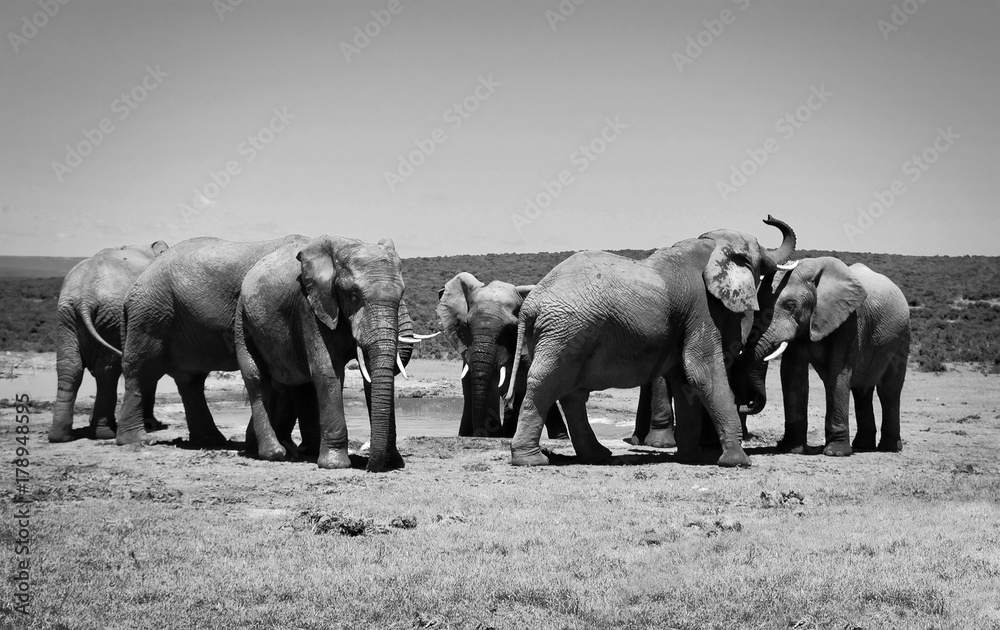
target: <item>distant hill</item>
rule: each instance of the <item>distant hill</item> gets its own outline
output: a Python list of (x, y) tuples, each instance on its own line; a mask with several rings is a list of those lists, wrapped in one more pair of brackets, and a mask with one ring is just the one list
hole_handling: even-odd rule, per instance
[[(798, 250), (794, 259), (832, 254), (850, 264), (861, 262), (893, 279), (903, 291), (910, 303), (914, 348), (910, 356), (926, 369), (941, 369), (943, 360), (980, 363), (989, 370), (1000, 368), (1000, 257), (966, 256), (919, 256)], [(55, 350), (55, 305), (63, 276), (80, 258), (0, 257), (0, 350)], [(574, 252), (469, 255), (411, 258), (403, 260), (403, 273), (407, 285), (406, 298), (418, 332), (432, 332), (441, 329), (435, 310), (438, 291), (459, 271), (468, 271), (485, 283), (498, 279), (517, 284), (536, 284), (547, 272)], [(456, 352), (439, 336), (420, 345), (418, 355), (434, 357), (457, 357)], [(653, 250), (624, 250), (616, 253), (635, 259), (647, 256)]]
[(80, 257), (44, 257), (22, 256), (0, 256), (0, 278), (34, 278), (65, 277), (69, 270), (84, 258)]

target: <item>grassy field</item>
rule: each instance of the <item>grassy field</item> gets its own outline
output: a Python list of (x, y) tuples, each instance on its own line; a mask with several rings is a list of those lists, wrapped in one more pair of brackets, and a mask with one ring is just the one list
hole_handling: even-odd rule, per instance
[[(635, 391), (596, 392), (590, 406), (598, 436), (619, 455), (614, 466), (578, 466), (568, 442), (543, 442), (557, 465), (536, 470), (509, 466), (509, 441), (427, 436), (400, 423), (406, 469), (381, 475), (365, 474), (360, 454), (353, 470), (320, 471), (310, 462), (267, 463), (245, 457), (236, 443), (228, 450), (201, 451), (184, 448), (185, 430), (171, 398), (158, 403), (170, 425), (160, 446), (116, 448), (111, 441), (45, 442), (55, 384), (30, 407), (29, 478), (21, 495), (15, 485), (16, 409), (8, 399), (0, 411), (0, 449), (4, 454), (0, 548), (17, 548), (16, 509), (30, 511), (30, 615), (14, 612), (15, 566), (0, 598), (0, 628), (107, 628), (553, 628), (722, 628), (1000, 629), (1000, 378), (961, 366), (941, 375), (911, 372), (903, 397), (902, 454), (860, 454), (844, 459), (776, 454), (772, 448), (782, 431), (780, 406), (751, 419), (750, 470), (675, 464), (671, 452), (633, 448), (621, 441), (631, 433)], [(454, 395), (457, 363), (416, 359), (402, 395)], [(247, 414), (239, 385), (224, 386), (211, 397), (218, 416), (227, 404), (244, 425)], [(1, 367), (9, 375), (45, 373), (52, 360), (14, 354)], [(822, 394), (814, 377), (810, 411), (810, 443), (822, 442)], [(368, 438), (364, 431), (351, 431), (354, 448)], [(224, 433), (239, 436), (242, 424), (234, 422)], [(2, 391), (18, 391), (16, 377)]]

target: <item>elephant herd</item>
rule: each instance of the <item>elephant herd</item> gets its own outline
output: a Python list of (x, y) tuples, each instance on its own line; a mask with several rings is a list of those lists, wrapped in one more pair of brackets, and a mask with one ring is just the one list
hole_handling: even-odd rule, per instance
[[(767, 364), (780, 355), (786, 431), (778, 446), (782, 451), (805, 452), (809, 364), (820, 374), (826, 388), (826, 455), (849, 455), (855, 450), (900, 451), (899, 404), (909, 351), (908, 305), (893, 282), (858, 263), (850, 267), (831, 257), (788, 262), (796, 248), (796, 235), (786, 223), (769, 217), (764, 222), (781, 230), (782, 242), (775, 250), (762, 246), (754, 236), (733, 230), (717, 230), (662, 248), (639, 261), (600, 251), (579, 252), (559, 264), (535, 285), (517, 286), (496, 280), (485, 285), (468, 272), (459, 273), (439, 291), (437, 310), (444, 335), (463, 355), (462, 385), (465, 402), (458, 435), (510, 438), (513, 465), (547, 465), (540, 443), (543, 426), (551, 439), (570, 439), (581, 463), (606, 463), (612, 453), (597, 440), (586, 416), (591, 390), (641, 387), (633, 444), (677, 447), (677, 461), (700, 460), (702, 445), (721, 452), (719, 466), (749, 466), (742, 444), (746, 417), (764, 409)], [(311, 238), (294, 235), (270, 241), (243, 243), (196, 237), (169, 248), (163, 243), (107, 249), (77, 265), (66, 277), (59, 297), (58, 392), (49, 441), (69, 441), (80, 433), (125, 444), (154, 442), (149, 433), (161, 427), (153, 412), (157, 381), (168, 374), (177, 382), (192, 443), (206, 447), (224, 444), (205, 399), (204, 384), (210, 371), (240, 369), (252, 407), (246, 449), (269, 461), (310, 453), (322, 468), (350, 467), (343, 392), (345, 364), (356, 358), (362, 375), (371, 424), (370, 472), (401, 468), (405, 464), (396, 446), (394, 376), (404, 372), (415, 344), (433, 335), (416, 335), (405, 303), (401, 261), (390, 238), (375, 244), (329, 235)], [(79, 433), (72, 430), (73, 406), (85, 367), (94, 374), (98, 389), (89, 428)], [(858, 427), (853, 443), (849, 442), (848, 405), (853, 393)], [(877, 443), (872, 397), (877, 389), (882, 408), (881, 434)], [(126, 394), (115, 417), (117, 380), (123, 374)], [(303, 442), (296, 446), (290, 434), (298, 421)]]

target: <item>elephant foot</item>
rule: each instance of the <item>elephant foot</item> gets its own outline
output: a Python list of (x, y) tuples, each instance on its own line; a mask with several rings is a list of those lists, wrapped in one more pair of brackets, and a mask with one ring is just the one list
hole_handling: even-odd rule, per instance
[(348, 453), (347, 445), (338, 449), (330, 449), (324, 446), (320, 447), (320, 454), (317, 460), (318, 467), (322, 469), (342, 469), (351, 467), (351, 462)]
[(725, 447), (721, 456), (718, 461), (718, 465), (722, 467), (750, 467), (751, 463), (750, 459), (739, 444), (730, 444)]
[(672, 448), (677, 446), (672, 427), (667, 429), (652, 429), (647, 435), (644, 442), (646, 446), (657, 448)]
[(787, 436), (778, 441), (776, 448), (780, 452), (801, 455), (808, 453), (808, 445), (803, 441), (796, 439), (788, 438)]
[(152, 444), (156, 441), (142, 428), (130, 430), (122, 430), (119, 426), (119, 430), (116, 435), (116, 444), (120, 446), (129, 445), (135, 445)]
[(374, 473), (384, 472), (392, 470), (401, 469), (405, 467), (405, 462), (398, 451), (393, 446), (387, 452), (383, 458), (379, 461), (372, 457), (370, 452), (366, 471)]
[(257, 457), (262, 460), (269, 461), (284, 461), (287, 457), (287, 451), (281, 444), (271, 443), (270, 444), (258, 445), (257, 452)]
[(521, 453), (517, 453), (512, 450), (511, 464), (514, 466), (543, 466), (551, 464), (549, 460), (537, 447), (534, 451), (529, 451)]
[(613, 459), (611, 451), (600, 444), (597, 444), (592, 447), (577, 452), (577, 458), (580, 463), (587, 465), (597, 465), (609, 463)]
[(106, 439), (116, 439), (116, 430), (107, 425), (98, 425), (93, 427), (91, 435), (90, 434), (91, 439), (103, 440)]
[(851, 445), (853, 450), (858, 452), (873, 451), (876, 449), (875, 435), (862, 435), (860, 434), (856, 436)]
[(823, 450), (823, 454), (829, 456), (844, 457), (849, 456), (854, 452), (848, 442), (845, 440), (843, 441), (831, 442), (827, 444)]
[(643, 440), (639, 438), (635, 433), (630, 437), (622, 440), (626, 443), (635, 446), (639, 446), (643, 445)]
[(880, 441), (877, 447), (878, 451), (883, 452), (902, 452), (903, 448), (902, 440), (898, 438), (894, 440), (888, 440), (884, 439)]
[(202, 434), (192, 434), (189, 441), (194, 445), (200, 448), (219, 448), (228, 445), (228, 440), (217, 429), (213, 432)]
[(164, 430), (169, 426), (163, 423), (154, 417), (144, 419), (144, 425), (147, 432), (151, 432)]

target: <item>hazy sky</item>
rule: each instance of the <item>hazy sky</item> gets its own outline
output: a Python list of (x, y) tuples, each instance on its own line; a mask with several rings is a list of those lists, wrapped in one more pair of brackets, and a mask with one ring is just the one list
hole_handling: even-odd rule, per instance
[(795, 227), (802, 248), (920, 254), (1000, 254), (1000, 175), (995, 162), (1000, 143), (1000, 1), (717, 0), (713, 2), (389, 0), (361, 2), (113, 1), (2, 1), (0, 18), (0, 255), (88, 255), (105, 246), (212, 235), (238, 240), (332, 233), (372, 240), (391, 235), (402, 256), (659, 247), (723, 226), (746, 230), (775, 247), (779, 234), (759, 222), (770, 212)]

